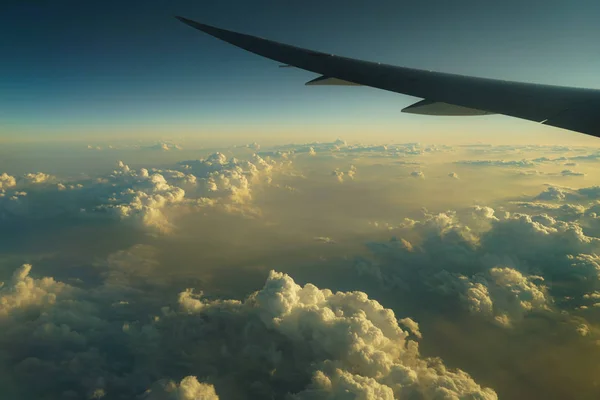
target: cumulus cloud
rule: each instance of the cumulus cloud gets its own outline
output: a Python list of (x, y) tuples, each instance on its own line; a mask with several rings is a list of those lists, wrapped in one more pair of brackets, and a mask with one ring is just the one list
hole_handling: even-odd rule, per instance
[(415, 321), (410, 318), (404, 318), (399, 320), (399, 323), (409, 329), (410, 332), (416, 337), (420, 339), (422, 338), (422, 335), (419, 328), (419, 324)]
[(12, 176), (11, 176), (6, 173), (2, 173), (0, 176), (0, 190), (7, 189), (14, 187), (16, 184), (16, 179)]
[(554, 186), (550, 186), (542, 192), (535, 198), (536, 200), (557, 201), (562, 201), (566, 199), (569, 193), (563, 189)]
[[(409, 317), (398, 321), (393, 312), (361, 292), (335, 292), (308, 284), (300, 286), (288, 275), (272, 271), (263, 288), (242, 300), (207, 298), (191, 289), (179, 293), (176, 307), (149, 308), (151, 303), (141, 290), (115, 291), (110, 280), (90, 290), (84, 290), (47, 278), (34, 279), (29, 276), (31, 266), (25, 265), (15, 272), (11, 281), (0, 290), (0, 340), (14, 345), (7, 347), (0, 365), (8, 373), (3, 377), (6, 382), (21, 382), (36, 375), (36, 385), (23, 385), (17, 389), (22, 398), (33, 398), (39, 395), (54, 397), (179, 399), (266, 398), (329, 399), (339, 395), (374, 396), (365, 398), (442, 397), (497, 399), (494, 390), (480, 386), (464, 371), (447, 369), (440, 360), (421, 357), (418, 346), (400, 326), (404, 325), (417, 337), (421, 337), (418, 324)], [(152, 300), (166, 299), (160, 291), (153, 291)], [(8, 394), (15, 387), (4, 387)]]
[(171, 230), (171, 225), (164, 213), (164, 209), (171, 205), (183, 202), (186, 192), (181, 188), (169, 184), (163, 175), (156, 173), (150, 175), (147, 170), (143, 169), (138, 173), (132, 170), (122, 162), (119, 162), (118, 168), (113, 176), (118, 179), (123, 176), (131, 185), (108, 199), (110, 203), (97, 206), (94, 210), (99, 211), (105, 210), (121, 219), (130, 219), (139, 221), (143, 225), (163, 231)]
[(489, 252), (500, 254), (512, 254), (517, 257), (519, 262), (526, 262), (534, 266), (546, 276), (555, 278), (564, 274), (570, 276), (578, 275), (592, 279), (597, 279), (599, 270), (593, 264), (582, 260), (581, 268), (576, 268), (570, 260), (582, 258), (592, 260), (594, 253), (599, 245), (599, 239), (585, 235), (582, 227), (578, 223), (557, 220), (544, 214), (539, 215), (513, 214), (494, 223), (491, 230), (484, 233), (481, 237), (481, 245)]
[(354, 179), (355, 175), (357, 171), (356, 167), (353, 165), (352, 164), (346, 174), (350, 179)]
[(582, 297), (585, 299), (600, 299), (600, 292), (598, 291), (596, 291), (591, 293), (587, 293)]
[(40, 184), (45, 183), (53, 179), (53, 177), (52, 176), (41, 172), (36, 172), (38, 173), (28, 173), (23, 176), (24, 180), (31, 184)]
[(216, 393), (213, 385), (199, 382), (195, 376), (187, 376), (182, 379), (179, 384), (173, 381), (159, 381), (150, 389), (146, 392), (143, 398), (149, 400), (220, 400)]
[(330, 174), (333, 176), (339, 181), (337, 182), (343, 183), (346, 177), (351, 180), (354, 180), (357, 170), (355, 166), (351, 164), (347, 172), (342, 171), (338, 168), (337, 168)]
[(183, 149), (180, 145), (167, 142), (160, 142), (150, 146), (149, 145), (148, 149), (151, 150), (168, 151), (175, 150), (181, 150)]
[[(15, 185), (14, 178), (6, 175), (1, 182), (3, 187), (16, 187), (14, 192), (4, 192), (0, 202), (0, 214), (7, 218), (47, 218), (60, 215), (81, 218), (87, 216), (100, 217), (104, 216), (118, 220), (131, 222), (138, 226), (161, 232), (170, 232), (174, 227), (172, 216), (198, 207), (223, 206), (223, 210), (237, 212), (254, 211), (252, 207), (252, 187), (261, 184), (269, 184), (274, 168), (283, 164), (272, 161), (267, 161), (256, 155), (247, 160), (228, 159), (221, 153), (214, 153), (205, 159), (186, 161), (168, 169), (147, 168), (133, 169), (120, 160), (115, 170), (106, 175), (74, 182), (58, 181), (55, 177), (42, 173), (28, 174)], [(57, 182), (52, 186), (44, 185), (30, 193), (15, 190), (22, 187), (27, 188), (49, 182)]]
[[(441, 396), (496, 398), (496, 394), (490, 389), (480, 387), (464, 371), (451, 371), (441, 367), (440, 360), (424, 359), (419, 355), (417, 343), (407, 339), (408, 334), (400, 328), (393, 312), (360, 292), (334, 292), (319, 289), (310, 283), (305, 286), (297, 285), (289, 276), (272, 271), (263, 289), (255, 293), (243, 302), (233, 301), (212, 301), (196, 296), (189, 290), (180, 294), (179, 302), (184, 311), (194, 316), (204, 316), (217, 324), (217, 320), (242, 318), (259, 324), (249, 332), (258, 328), (272, 330), (281, 339), (266, 338), (256, 341), (247, 341), (248, 345), (261, 345), (267, 339), (275, 345), (282, 340), (290, 346), (291, 354), (280, 353), (285, 347), (279, 347), (279, 352), (265, 354), (262, 369), (273, 368), (277, 372), (270, 377), (276, 381), (289, 378), (286, 373), (312, 375), (312, 383), (304, 389), (298, 389), (292, 399), (335, 398), (343, 393), (366, 398), (398, 398), (414, 396), (430, 397)], [(232, 342), (227, 345), (228, 354), (236, 347)], [(263, 393), (267, 395), (277, 395), (270, 389)]]
[(527, 209), (539, 212), (554, 213), (562, 219), (574, 220), (579, 218), (587, 212), (586, 207), (578, 204), (556, 204), (540, 202), (515, 202), (514, 205)]
[[(553, 318), (559, 318), (556, 309), (569, 313), (579, 306), (595, 307), (594, 293), (600, 292), (600, 239), (586, 234), (580, 220), (584, 207), (569, 205), (551, 205), (545, 210), (546, 203), (526, 203), (528, 207), (543, 212), (538, 214), (499, 212), (490, 207), (474, 207), (464, 210), (439, 213), (424, 213), (424, 219), (408, 220), (393, 230), (395, 234), (411, 236), (410, 246), (406, 246), (407, 240), (393, 238), (387, 242), (370, 242), (366, 244), (373, 258), (356, 261), (354, 266), (357, 273), (379, 282), (383, 289), (434, 293), (458, 300), (464, 309), (475, 315), (489, 320), (501, 327), (517, 327), (532, 314), (553, 314)], [(563, 218), (570, 213), (566, 221), (547, 215), (548, 211), (555, 212)], [(562, 301), (556, 305), (554, 298), (579, 299)]]
[(600, 186), (585, 187), (577, 189), (547, 185), (549, 187), (535, 197), (536, 200), (557, 201), (563, 201), (568, 200), (575, 201), (596, 200), (600, 199)]
[(51, 278), (46, 278), (39, 280), (35, 280), (29, 276), (32, 266), (29, 264), (24, 264), (13, 273), (11, 280), (8, 284), (0, 285), (0, 317), (9, 317), (15, 312), (25, 309), (31, 306), (51, 306), (56, 302), (56, 298), (62, 293), (67, 292), (71, 289), (68, 285), (58, 282)]
[[(11, 370), (10, 376), (17, 381), (24, 381), (29, 376), (40, 375), (35, 387), (18, 388), (14, 390), (31, 390), (30, 395), (16, 398), (34, 398), (31, 395), (37, 391), (39, 395), (49, 396), (48, 390), (53, 390), (53, 381), (58, 382), (58, 377), (67, 373), (73, 378), (82, 378), (71, 390), (82, 389), (82, 393), (92, 398), (93, 393), (101, 394), (104, 387), (85, 381), (82, 362), (95, 364), (100, 360), (94, 356), (95, 349), (87, 349), (90, 338), (86, 337), (86, 332), (104, 327), (106, 322), (99, 320), (94, 314), (93, 304), (76, 299), (82, 293), (78, 289), (48, 277), (39, 279), (30, 278), (31, 265), (24, 265), (15, 271), (10, 281), (0, 289), (0, 325), (2, 329), (0, 339), (4, 343), (11, 343), (10, 361), (4, 358), (0, 367), (4, 370)], [(61, 362), (68, 362), (70, 358), (73, 369), (69, 372), (60, 370), (59, 366)], [(35, 349), (25, 350), (35, 342)], [(11, 393), (11, 386), (3, 389)], [(54, 397), (61, 396), (62, 388)]]
[(600, 199), (600, 186), (591, 186), (593, 187), (582, 188), (577, 190), (577, 193), (590, 199)]
[(245, 161), (241, 161), (234, 158), (228, 160), (224, 154), (217, 152), (202, 160), (186, 161), (181, 162), (182, 167), (190, 171), (195, 175), (199, 177), (199, 182), (202, 188), (212, 197), (225, 197), (237, 204), (241, 204), (245, 203), (251, 199), (251, 185), (261, 182), (270, 182), (272, 172), (275, 167), (280, 165), (273, 161), (267, 161), (255, 153), (250, 160)]
[(520, 272), (512, 268), (504, 267), (494, 267), (484, 273), (469, 278), (463, 275), (453, 275), (443, 272), (440, 277), (443, 282), (441, 289), (447, 291), (455, 290), (459, 292), (461, 298), (465, 303), (470, 312), (484, 316), (503, 326), (510, 326), (514, 320), (522, 319), (525, 313), (538, 310), (543, 311), (549, 311), (550, 302), (545, 292), (545, 287), (535, 282), (543, 282), (543, 278), (536, 276), (525, 276)]

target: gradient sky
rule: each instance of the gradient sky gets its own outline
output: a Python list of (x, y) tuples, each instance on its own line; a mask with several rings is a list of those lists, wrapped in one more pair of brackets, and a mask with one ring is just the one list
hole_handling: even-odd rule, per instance
[(352, 0), (286, 2), (266, 0), (248, 1), (114, 1), (90, 2), (74, 1), (10, 0), (3, 2), (0, 25), (0, 141), (15, 141), (31, 139), (89, 139), (186, 135), (201, 138), (214, 135), (250, 141), (280, 132), (306, 139), (356, 136), (367, 138), (410, 132), (439, 134), (457, 133), (462, 140), (472, 137), (488, 142), (500, 133), (531, 142), (589, 140), (582, 135), (505, 117), (437, 118), (400, 114), (400, 110), (416, 99), (371, 88), (341, 87), (306, 87), (302, 84), (316, 75), (304, 71), (277, 68), (277, 63), (235, 48), (181, 24), (172, 16), (180, 15), (203, 22), (296, 45), (357, 58), (419, 68), (488, 77), (563, 85), (600, 88), (600, 4), (597, 0), (463, 1), (432, 0), (425, 2), (390, 0), (376, 2)]

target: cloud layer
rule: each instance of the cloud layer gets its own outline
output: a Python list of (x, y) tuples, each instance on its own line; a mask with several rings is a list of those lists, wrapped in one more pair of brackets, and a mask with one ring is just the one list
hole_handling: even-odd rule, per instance
[[(598, 398), (595, 379), (600, 348), (600, 182), (596, 181), (598, 150), (559, 146), (448, 146), (418, 144), (352, 144), (338, 140), (327, 143), (307, 143), (269, 147), (252, 144), (208, 151), (197, 160), (199, 150), (166, 142), (128, 148), (100, 146), (108, 151), (83, 151), (85, 164), (75, 171), (65, 155), (64, 166), (21, 165), (0, 174), (0, 232), (5, 250), (0, 260), (0, 330), (0, 383), (7, 398), (278, 399), (470, 399), (568, 397), (577, 386), (580, 398)], [(104, 166), (85, 167), (100, 159)]]

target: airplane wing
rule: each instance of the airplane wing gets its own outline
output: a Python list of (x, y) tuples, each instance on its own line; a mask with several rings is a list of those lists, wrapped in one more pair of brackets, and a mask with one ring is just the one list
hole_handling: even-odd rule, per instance
[(429, 115), (469, 115), (502, 114), (600, 137), (600, 90), (536, 84), (489, 79), (415, 69), (353, 59), (297, 47), (249, 35), (218, 28), (181, 17), (176, 18), (192, 27), (245, 50), (282, 63), (284, 67), (292, 66), (322, 75), (306, 84), (359, 85), (368, 86), (421, 98), (422, 100), (401, 111)]

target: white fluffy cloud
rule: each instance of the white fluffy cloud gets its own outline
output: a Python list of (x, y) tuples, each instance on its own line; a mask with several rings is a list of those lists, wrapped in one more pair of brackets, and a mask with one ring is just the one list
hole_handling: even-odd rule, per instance
[(202, 160), (188, 161), (181, 162), (182, 167), (189, 171), (198, 177), (198, 182), (204, 196), (209, 197), (227, 198), (237, 204), (244, 204), (251, 200), (251, 189), (252, 185), (262, 182), (267, 184), (271, 179), (271, 175), (275, 168), (285, 165), (274, 161), (267, 161), (255, 153), (248, 161), (241, 161), (234, 158), (228, 160), (224, 154), (217, 152)]
[[(574, 201), (579, 201), (600, 200), (600, 186), (582, 187), (584, 188), (574, 189), (566, 187), (560, 187), (548, 185), (548, 188), (542, 192), (535, 198), (536, 200), (555, 201), (563, 201), (567, 200)], [(571, 174), (567, 173), (567, 175), (574, 175)], [(574, 176), (579, 174), (575, 173)]]
[[(274, 169), (285, 164), (265, 160), (255, 154), (248, 160), (227, 159), (222, 153), (214, 153), (205, 159), (182, 162), (170, 169), (142, 168), (135, 170), (120, 160), (112, 173), (96, 178), (73, 182), (62, 182), (45, 173), (26, 174), (20, 182), (5, 174), (1, 176), (0, 216), (7, 218), (45, 218), (59, 216), (79, 217), (86, 216), (102, 217), (106, 216), (133, 223), (155, 231), (168, 232), (174, 228), (172, 217), (187, 210), (214, 205), (221, 205), (228, 211), (242, 211), (252, 209), (252, 188), (257, 185), (270, 183)], [(56, 186), (36, 185), (57, 180)]]
[(581, 205), (573, 204), (557, 204), (538, 202), (516, 202), (514, 204), (520, 207), (536, 211), (549, 212), (555, 212), (559, 215), (563, 217), (576, 218), (582, 216), (586, 211), (586, 207)]
[(553, 318), (559, 318), (559, 311), (569, 313), (579, 308), (595, 307), (596, 301), (593, 297), (600, 289), (600, 240), (586, 233), (580, 219), (588, 214), (585, 208), (574, 205), (550, 205), (545, 209), (546, 203), (525, 203), (527, 208), (556, 213), (558, 217), (552, 217), (545, 213), (537, 214), (512, 213), (479, 206), (456, 212), (451, 211), (435, 214), (426, 212), (421, 220), (408, 220), (393, 230), (394, 234), (411, 236), (411, 241), (395, 237), (388, 242), (374, 242), (366, 243), (373, 257), (354, 262), (357, 273), (379, 282), (384, 289), (423, 292), (455, 299), (474, 315), (490, 320), (503, 327), (516, 327), (531, 314), (553, 313)]
[(338, 181), (338, 182), (343, 183), (346, 177), (351, 180), (353, 180), (356, 174), (357, 170), (357, 169), (354, 165), (350, 165), (348, 170), (344, 172), (337, 168), (333, 171), (332, 171), (331, 175), (335, 177)]
[(549, 187), (537, 196), (535, 200), (557, 201), (561, 201), (566, 199), (568, 195), (568, 192), (558, 187), (553, 186), (549, 186)]
[(12, 176), (11, 176), (6, 173), (2, 173), (0, 176), (0, 190), (7, 189), (14, 187), (16, 184), (16, 179)]
[(338, 169), (334, 169), (336, 170), (332, 171), (332, 176), (334, 176), (337, 180), (338, 182), (343, 183), (344, 179), (344, 172), (343, 172)]
[(520, 320), (529, 311), (549, 311), (550, 302), (545, 291), (545, 287), (535, 282), (543, 282), (543, 278), (536, 276), (525, 276), (520, 272), (512, 268), (504, 267), (494, 267), (487, 271), (469, 278), (463, 275), (453, 275), (443, 272), (440, 277), (443, 282), (442, 290), (456, 290), (468, 308), (470, 312), (484, 316), (503, 326), (510, 326), (514, 320)]
[(420, 339), (422, 338), (422, 335), (419, 328), (419, 324), (415, 321), (410, 318), (407, 317), (400, 320), (399, 319), (400, 324), (404, 326), (409, 329), (410, 332), (416, 337)]
[[(464, 371), (446, 369), (441, 361), (420, 356), (418, 346), (398, 324), (406, 325), (416, 337), (421, 338), (417, 323), (407, 318), (398, 321), (392, 311), (385, 308), (362, 292), (334, 292), (311, 285), (299, 286), (287, 275), (271, 271), (263, 288), (243, 300), (208, 299), (190, 289), (179, 294), (178, 309), (166, 307), (148, 308), (148, 297), (138, 290), (114, 291), (115, 282), (107, 281), (101, 286), (85, 291), (49, 278), (36, 279), (29, 277), (31, 267), (27, 264), (16, 271), (10, 283), (1, 288), (0, 341), (13, 344), (0, 361), (2, 369), (10, 372), (3, 378), (9, 382), (21, 382), (29, 376), (37, 375), (36, 385), (19, 386), (18, 393), (30, 399), (38, 394), (56, 397), (178, 399), (260, 398), (341, 399), (350, 395), (370, 399), (414, 397), (431, 398), (468, 398), (497, 399), (495, 391), (480, 386)], [(160, 291), (155, 291), (150, 299), (163, 298)], [(129, 296), (129, 301), (114, 302), (120, 296)]]
[(164, 142), (160, 142), (150, 147), (149, 148), (149, 149), (154, 150), (166, 151), (177, 150), (182, 150), (182, 148), (180, 145), (171, 143)]
[(199, 382), (195, 376), (187, 376), (178, 383), (169, 380), (167, 381), (160, 381), (153, 385), (153, 387), (146, 392), (143, 398), (147, 400), (219, 400), (219, 396), (217, 395), (213, 386), (209, 384)]
[(346, 174), (350, 179), (354, 179), (355, 175), (357, 171), (357, 168), (353, 165), (352, 164), (349, 168), (349, 169)]
[(28, 182), (26, 183), (35, 184), (39, 184), (46, 183), (54, 178), (53, 176), (40, 172), (36, 172), (38, 173), (29, 173), (25, 174), (23, 178)]
[(394, 393), (391, 387), (380, 383), (376, 379), (359, 375), (340, 369), (335, 369), (329, 374), (322, 371), (317, 371), (313, 376), (310, 388), (297, 394), (291, 396), (291, 400), (340, 400), (350, 398), (355, 398), (369, 400), (394, 400)]
[[(24, 395), (30, 390), (48, 396), (59, 376), (69, 375), (74, 387), (71, 391), (76, 390), (89, 397), (102, 394), (104, 386), (99, 375), (97, 380), (86, 381), (85, 365), (92, 365), (100, 362), (96, 349), (86, 347), (93, 344), (93, 337), (86, 334), (96, 331), (103, 332), (108, 323), (96, 317), (96, 308), (92, 303), (78, 299), (85, 293), (78, 289), (49, 277), (37, 279), (30, 277), (31, 265), (24, 265), (15, 271), (10, 281), (5, 283), (0, 290), (0, 342), (11, 344), (12, 348), (3, 354), (11, 356), (0, 361), (0, 368), (10, 372), (15, 388), (8, 386), (2, 389), (10, 394), (13, 390), (20, 392), (21, 396), (15, 395), (11, 398), (33, 398), (37, 396)], [(17, 383), (36, 375), (40, 376), (35, 387), (19, 387)], [(72, 370), (63, 369), (59, 366), (62, 362), (71, 364)], [(62, 388), (54, 397), (61, 396)]]
[(69, 292), (72, 288), (51, 278), (44, 278), (40, 280), (33, 279), (29, 276), (32, 266), (28, 264), (24, 264), (13, 273), (11, 280), (7, 284), (3, 283), (0, 286), (0, 318), (12, 316), (13, 312), (25, 309), (31, 306), (37, 306), (41, 307), (48, 306), (52, 306), (56, 301), (57, 297), (66, 292)]
[(163, 231), (167, 231), (172, 227), (164, 212), (167, 207), (184, 201), (185, 191), (181, 188), (169, 184), (163, 175), (157, 173), (151, 174), (144, 168), (138, 172), (130, 169), (124, 162), (119, 162), (118, 168), (111, 177), (117, 181), (126, 182), (125, 188), (108, 199), (108, 204), (99, 205), (95, 210), (106, 210), (122, 219), (130, 219), (139, 221), (143, 225)]
[[(189, 290), (180, 294), (179, 302), (183, 310), (193, 315), (204, 316), (215, 323), (222, 318), (242, 318), (251, 323), (258, 320), (268, 330), (272, 330), (291, 346), (288, 357), (296, 353), (296, 359), (290, 359), (277, 352), (270, 352), (264, 355), (267, 365), (263, 367), (285, 370), (284, 363), (295, 364), (305, 373), (312, 371), (312, 385), (295, 393), (294, 399), (342, 399), (350, 395), (368, 399), (389, 399), (418, 396), (426, 398), (445, 397), (475, 397), (485, 399), (496, 399), (496, 394), (490, 389), (480, 387), (464, 371), (448, 371), (437, 361), (420, 357), (417, 343), (407, 339), (408, 334), (401, 329), (393, 312), (385, 308), (362, 292), (334, 293), (328, 290), (321, 290), (311, 284), (301, 287), (285, 274), (271, 272), (264, 288), (252, 295), (243, 302), (233, 301), (209, 300), (196, 296)], [(416, 336), (420, 336), (417, 324), (406, 318), (404, 323), (409, 325)], [(257, 346), (260, 342), (248, 341), (248, 346)]]

